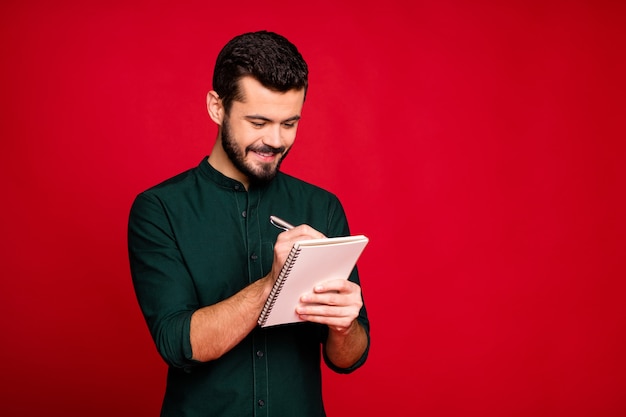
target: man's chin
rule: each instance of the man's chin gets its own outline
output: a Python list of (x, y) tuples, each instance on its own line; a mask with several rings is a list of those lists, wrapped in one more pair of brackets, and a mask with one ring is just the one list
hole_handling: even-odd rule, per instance
[(248, 174), (251, 183), (258, 185), (262, 185), (268, 183), (274, 179), (278, 173), (278, 168), (275, 164), (267, 165), (260, 166), (255, 166), (254, 169), (249, 169)]
[(247, 176), (251, 184), (260, 185), (264, 185), (272, 181), (278, 174), (280, 166), (286, 155), (287, 154), (280, 156), (276, 161), (265, 163), (257, 161), (252, 161), (248, 158), (244, 164)]
[(276, 176), (278, 172), (278, 168), (273, 168), (272, 170), (256, 171), (251, 175), (249, 177), (250, 182), (256, 185), (264, 185), (272, 181)]

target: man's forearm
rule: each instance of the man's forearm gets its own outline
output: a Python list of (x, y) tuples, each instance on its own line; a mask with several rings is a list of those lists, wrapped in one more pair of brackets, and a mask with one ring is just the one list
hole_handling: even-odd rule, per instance
[(348, 368), (356, 363), (361, 357), (367, 348), (367, 336), (365, 330), (357, 320), (354, 320), (348, 330), (340, 332), (329, 326), (329, 333), (325, 348), (326, 354), (329, 360), (336, 366), (340, 368)]
[(202, 308), (193, 313), (191, 318), (190, 337), (193, 359), (204, 362), (216, 359), (234, 347), (242, 340), (255, 328), (260, 313), (271, 288), (266, 277), (255, 282), (229, 298), (213, 305)]

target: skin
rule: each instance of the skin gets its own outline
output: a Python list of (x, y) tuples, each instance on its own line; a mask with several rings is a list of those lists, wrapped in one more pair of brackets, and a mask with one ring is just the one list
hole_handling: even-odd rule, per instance
[[(223, 138), (224, 126), (227, 125), (230, 139), (242, 158), (242, 162), (249, 173), (264, 173), (277, 171), (282, 159), (294, 143), (304, 101), (304, 90), (291, 90), (283, 93), (269, 90), (251, 77), (243, 77), (239, 83), (244, 97), (243, 101), (234, 101), (227, 115), (217, 92), (211, 90), (207, 96), (207, 107), (210, 117), (218, 126), (218, 135), (208, 162), (216, 169), (225, 175), (241, 182), (247, 189), (251, 182), (250, 175), (237, 168), (224, 149)], [(217, 359), (234, 347), (254, 329), (263, 306), (294, 242), (305, 239), (322, 238), (323, 234), (307, 225), (301, 225), (279, 235), (275, 244), (272, 268), (266, 276), (251, 284), (229, 298), (216, 304), (198, 309), (191, 317), (191, 343), (194, 359), (203, 362)], [(367, 344), (365, 331), (356, 319), (362, 306), (360, 286), (347, 280), (332, 280), (321, 284), (302, 296), (296, 311), (302, 319), (327, 325), (330, 331), (325, 347), (328, 358), (337, 366), (345, 368), (354, 364), (365, 351)], [(272, 148), (281, 152), (267, 151)]]

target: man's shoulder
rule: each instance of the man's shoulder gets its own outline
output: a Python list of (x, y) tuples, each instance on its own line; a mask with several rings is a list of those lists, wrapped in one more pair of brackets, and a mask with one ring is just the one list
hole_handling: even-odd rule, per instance
[(281, 213), (293, 223), (306, 223), (328, 236), (344, 236), (349, 234), (346, 216), (339, 198), (332, 192), (319, 186), (286, 174), (276, 177), (281, 202), (285, 204)]
[(334, 200), (338, 200), (336, 196), (333, 192), (314, 184), (285, 173), (280, 171), (276, 179), (282, 187), (286, 188), (291, 193), (299, 193), (319, 198), (326, 198)]
[(164, 180), (150, 187), (143, 191), (144, 194), (151, 194), (164, 195), (184, 189), (187, 186), (196, 182), (195, 170), (198, 168), (193, 168), (189, 169)]

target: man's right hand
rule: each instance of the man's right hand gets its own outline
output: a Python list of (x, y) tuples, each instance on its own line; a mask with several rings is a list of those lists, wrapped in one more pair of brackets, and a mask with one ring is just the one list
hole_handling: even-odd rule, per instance
[(310, 239), (317, 239), (326, 237), (322, 233), (311, 227), (305, 224), (304, 224), (279, 234), (274, 247), (274, 254), (272, 268), (267, 277), (272, 285), (276, 281), (285, 262), (294, 244), (298, 241)]

